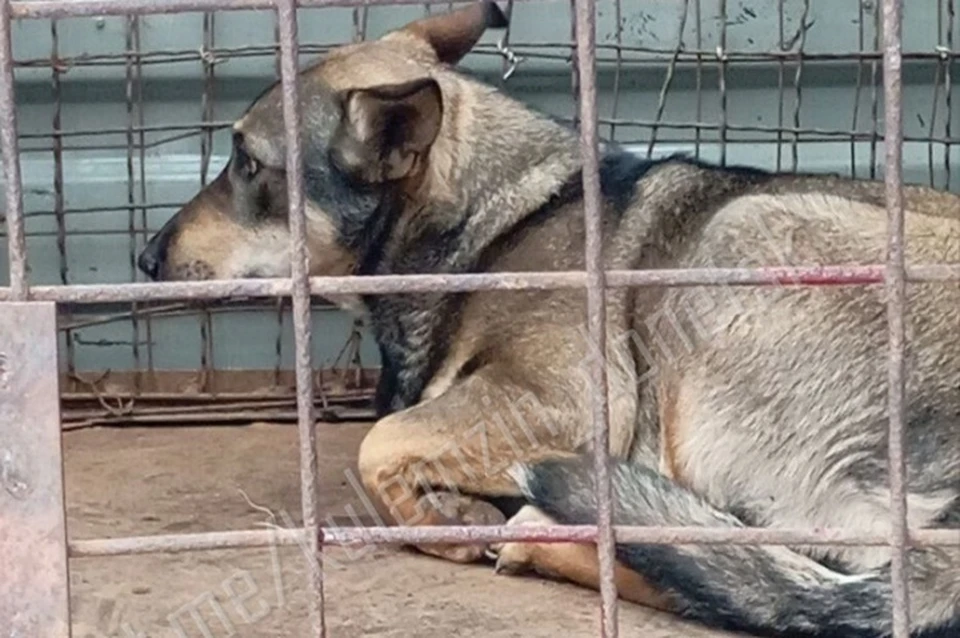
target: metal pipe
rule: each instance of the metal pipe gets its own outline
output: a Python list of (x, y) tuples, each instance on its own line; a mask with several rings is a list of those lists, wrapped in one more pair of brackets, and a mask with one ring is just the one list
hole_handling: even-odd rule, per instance
[(885, 168), (884, 177), (888, 218), (888, 256), (886, 277), (889, 336), (888, 403), (889, 419), (889, 469), (891, 529), (890, 541), (892, 548), (891, 571), (893, 614), (893, 638), (910, 638), (909, 590), (909, 563), (906, 550), (909, 539), (907, 518), (905, 440), (904, 416), (905, 372), (904, 352), (905, 332), (906, 280), (904, 250), (904, 204), (902, 154), (903, 123), (902, 118), (902, 0), (883, 0), (883, 73), (885, 125)]
[[(591, 543), (596, 541), (597, 526), (553, 526), (486, 526), (398, 527), (332, 527), (323, 529), (322, 542), (327, 546), (343, 546), (363, 544), (392, 544), (525, 542), (554, 543), (566, 542)], [(757, 528), (690, 528), (614, 526), (615, 537), (620, 543), (724, 545), (739, 545), (888, 546), (890, 541), (888, 535), (852, 530), (823, 528), (811, 530)], [(69, 540), (69, 554), (71, 558), (263, 547), (273, 545), (292, 545), (302, 543), (307, 533), (303, 527), (266, 529), (77, 540)], [(960, 547), (960, 537), (951, 529), (921, 529), (911, 532), (910, 546)]]
[(10, 300), (24, 300), (28, 299), (27, 260), (23, 210), (22, 183), (20, 168), (20, 156), (18, 144), (12, 46), (11, 15), (11, 0), (2, 0), (0, 7), (0, 151), (2, 155), (6, 200), (6, 220), (9, 249)]
[(291, 240), (292, 288), (292, 314), (295, 336), (295, 376), (296, 380), (302, 516), (306, 530), (306, 548), (309, 552), (307, 575), (310, 592), (307, 603), (310, 617), (311, 635), (321, 638), (325, 636), (322, 547), (318, 519), (318, 478), (311, 353), (311, 310), (307, 236), (304, 199), (304, 182), (301, 146), (301, 114), (299, 94), (297, 0), (277, 0), (277, 20), (279, 32), (282, 102), (286, 149), (286, 176)]
[(606, 296), (602, 230), (603, 199), (600, 186), (595, 44), (596, 36), (596, 0), (575, 0), (575, 25), (579, 95), (580, 135), (585, 223), (585, 263), (586, 267), (588, 347), (592, 353), (589, 371), (591, 384), (590, 409), (594, 429), (593, 444), (598, 533), (596, 543), (598, 555), (601, 601), (601, 636), (613, 638), (618, 636), (617, 608), (618, 594), (615, 579), (615, 543), (612, 528), (612, 493), (609, 465), (609, 428), (606, 347)]
[[(61, 0), (17, 0), (10, 3), (12, 8), (12, 18), (23, 19), (132, 15), (167, 14), (190, 12), (251, 10), (267, 10), (276, 8), (273, 0), (164, 0), (160, 2), (153, 0), (72, 0), (68, 2)], [(354, 7), (361, 6), (449, 4), (449, 0), (296, 0), (295, 7)]]
[[(649, 270), (614, 270), (606, 272), (606, 287), (711, 286), (807, 286), (883, 284), (885, 266), (866, 265), (862, 266), (838, 266), (747, 268), (705, 268)], [(356, 277), (310, 277), (311, 295), (412, 293), (432, 291), (457, 292), (507, 290), (544, 290), (582, 288), (586, 282), (586, 274), (581, 271), (525, 272), (507, 273), (384, 275)], [(249, 279), (244, 280), (186, 281), (152, 283), (59, 285), (39, 285), (31, 288), (31, 299), (69, 303), (87, 303), (145, 301), (180, 299), (187, 300), (256, 297), (291, 297), (292, 283), (287, 279)], [(960, 280), (960, 265), (928, 265), (906, 267), (907, 280), (911, 282), (947, 282)], [(10, 287), (0, 287), (0, 301), (12, 300), (15, 293)]]

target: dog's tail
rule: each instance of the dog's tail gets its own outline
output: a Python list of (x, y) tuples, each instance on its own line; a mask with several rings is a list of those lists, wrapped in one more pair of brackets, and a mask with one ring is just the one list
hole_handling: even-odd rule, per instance
[[(651, 584), (671, 597), (679, 613), (708, 626), (763, 635), (802, 637), (884, 638), (892, 633), (892, 592), (889, 567), (853, 576), (835, 572), (805, 556), (784, 547), (716, 545), (684, 546), (617, 544), (617, 560), (644, 576)], [(611, 461), (614, 519), (616, 525), (657, 526), (744, 527), (735, 517), (714, 508), (699, 497), (647, 467)], [(511, 473), (527, 500), (561, 524), (595, 524), (596, 516), (593, 463), (585, 457), (514, 466)], [(956, 553), (912, 550), (912, 606), (911, 623), (913, 636), (960, 636), (960, 559)]]

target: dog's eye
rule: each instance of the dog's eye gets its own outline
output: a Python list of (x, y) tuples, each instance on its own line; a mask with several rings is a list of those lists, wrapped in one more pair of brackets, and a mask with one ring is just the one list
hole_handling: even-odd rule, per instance
[(246, 160), (245, 171), (248, 177), (248, 178), (252, 178), (258, 173), (260, 166), (259, 162), (251, 157), (247, 156)]
[(242, 133), (235, 133), (233, 138), (234, 144), (234, 165), (238, 173), (248, 179), (253, 178), (259, 171), (260, 167), (260, 163), (255, 159), (249, 155), (244, 147), (244, 141)]

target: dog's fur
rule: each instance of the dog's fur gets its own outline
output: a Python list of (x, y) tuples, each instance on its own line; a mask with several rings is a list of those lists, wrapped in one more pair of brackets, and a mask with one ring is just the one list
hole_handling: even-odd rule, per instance
[[(887, 464), (887, 336), (884, 287), (692, 287), (608, 290), (608, 374), (615, 522), (623, 524), (790, 528), (841, 527), (886, 534), (891, 525)], [(579, 144), (575, 133), (452, 68), (488, 28), (505, 26), (504, 14), (487, 2), (418, 22), (374, 41), (337, 48), (302, 74), (303, 140), (310, 270), (315, 275), (582, 270), (585, 237)], [(591, 390), (582, 364), (594, 355), (585, 336), (585, 291), (573, 289), (371, 296), (336, 300), (369, 316), (382, 354), (383, 372), (377, 400), (382, 416), (361, 445), (358, 464), (365, 486), (391, 522), (408, 525), (497, 523), (513, 512), (512, 524), (595, 522), (589, 458)], [(606, 146), (602, 164), (604, 265), (610, 269), (882, 263), (886, 252), (886, 220), (881, 183), (715, 167), (680, 158), (648, 161)], [(722, 627), (786, 636), (887, 636), (892, 631), (888, 549), (852, 547), (686, 547), (619, 545), (616, 575), (620, 596)], [(281, 93), (276, 85), (260, 96), (236, 123), (230, 164), (152, 239), (139, 261), (157, 279), (277, 277), (290, 274)], [(906, 443), (910, 526), (960, 528), (960, 292), (955, 284), (916, 284), (908, 287)], [(909, 550), (912, 630), (915, 636), (960, 633), (960, 549), (952, 547)], [(597, 587), (598, 569), (594, 550), (581, 544), (511, 544), (499, 546), (423, 546), (422, 551), (457, 561), (473, 561), (495, 551), (500, 572), (534, 571)], [(956, 263), (960, 254), (960, 197), (913, 185), (905, 190), (908, 264)]]

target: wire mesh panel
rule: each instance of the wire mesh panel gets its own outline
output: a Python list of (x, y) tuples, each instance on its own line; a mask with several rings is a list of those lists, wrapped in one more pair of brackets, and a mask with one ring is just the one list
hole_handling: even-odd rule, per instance
[[(227, 413), (235, 421), (257, 414), (296, 419), (299, 429), (303, 526), (280, 533), (260, 530), (70, 541), (71, 557), (259, 546), (275, 542), (304, 545), (308, 551), (312, 633), (325, 635), (322, 549), (326, 545), (524, 540), (594, 542), (599, 549), (602, 599), (601, 635), (618, 636), (613, 542), (677, 543), (868, 544), (893, 548), (894, 635), (909, 635), (906, 548), (909, 544), (958, 543), (955, 533), (927, 530), (907, 533), (904, 482), (904, 306), (907, 281), (950, 281), (960, 277), (958, 265), (905, 266), (903, 240), (903, 180), (956, 189), (952, 68), (956, 13), (953, 1), (905, 3), (781, 0), (777, 3), (686, 0), (670, 3), (575, 0), (563, 20), (538, 20), (547, 4), (510, 1), (511, 25), (501, 42), (481, 45), (472, 61), (491, 80), (580, 129), (587, 236), (584, 272), (344, 277), (308, 277), (297, 72), (302, 57), (369, 36), (375, 21), (380, 32), (421, 11), (422, 2), (407, 2), (402, 16), (384, 2), (173, 0), (97, 0), (3, 2), (0, 24), (0, 113), (5, 179), (8, 284), (0, 289), (0, 301), (45, 300), (60, 303), (60, 342), (67, 392), (80, 424), (128, 421), (167, 423)], [(606, 454), (609, 438), (605, 354), (606, 289), (625, 286), (756, 285), (824, 285), (883, 283), (888, 288), (890, 453), (893, 535), (868, 535), (852, 530), (614, 529)], [(332, 528), (321, 525), (317, 506), (316, 405), (364, 406), (375, 374), (363, 364), (363, 328), (311, 300), (313, 294), (587, 288), (590, 342), (599, 354), (591, 371), (599, 524), (579, 527)], [(821, 169), (886, 179), (890, 229), (887, 263), (840, 265), (604, 272), (602, 261), (598, 154), (601, 138), (613, 139), (648, 157), (683, 150), (723, 164), (748, 163), (791, 171)], [(183, 196), (169, 181), (192, 187), (207, 183), (228, 155), (229, 127), (248, 98), (246, 74), (282, 81), (293, 275), (287, 279), (146, 283), (138, 280), (136, 254), (179, 206)], [(160, 383), (164, 340), (176, 342), (195, 330), (189, 350), (199, 353), (192, 375)], [(227, 374), (218, 365), (221, 353), (236, 354), (234, 329), (246, 322), (263, 349), (241, 363), (260, 375)], [(78, 109), (97, 84), (122, 89), (100, 113)], [(71, 28), (104, 33), (96, 49), (69, 50)], [(315, 376), (318, 358), (334, 365), (346, 360), (352, 372), (333, 381)], [(47, 83), (48, 108), (17, 111), (13, 79), (16, 71), (18, 97), (40, 102), (38, 83)], [(71, 192), (71, 179), (92, 170), (97, 187), (81, 195)], [(115, 337), (125, 325), (127, 339), (89, 346), (98, 326)], [(156, 33), (176, 33), (177, 46), (150, 48)], [(51, 184), (35, 193), (20, 174), (23, 167), (28, 183), (34, 170)], [(128, 375), (108, 376), (110, 356), (127, 363)], [(328, 25), (315, 42), (304, 34), (322, 20)], [(240, 28), (244, 44), (220, 40)], [(904, 83), (924, 86), (904, 99)], [(243, 28), (258, 22), (261, 32), (251, 37)], [(221, 323), (231, 312), (243, 321)], [(188, 67), (196, 80), (180, 79)], [(12, 55), (21, 40), (26, 52)], [(248, 25), (237, 17), (250, 10)]]
[[(270, 10), (260, 10), (179, 15), (101, 16), (15, 21), (14, 51), (21, 91), (21, 148), (26, 175), (26, 241), (36, 255), (31, 274), (34, 285), (138, 282), (135, 255), (197, 186), (207, 183), (223, 165), (229, 150), (229, 125), (252, 94), (279, 74), (278, 22)], [(684, 151), (714, 161), (763, 165), (786, 170), (822, 170), (876, 178), (881, 167), (880, 4), (782, 0), (772, 13), (766, 3), (699, 0), (646, 5), (604, 0), (597, 3), (598, 133), (648, 155)], [(64, 354), (65, 419), (74, 428), (101, 423), (242, 420), (258, 413), (265, 418), (293, 419), (293, 319), (283, 301), (240, 299), (187, 303), (128, 300), (118, 304), (100, 296), (98, 305), (61, 304), (60, 332)], [(953, 35), (957, 20), (953, 1), (911, 5), (907, 17), (906, 81), (921, 88), (908, 94), (905, 153), (907, 180), (955, 188), (952, 97)], [(574, 12), (565, 17), (539, 3), (519, 3), (501, 43), (485, 41), (465, 64), (507, 90), (563, 120), (576, 121), (577, 56), (567, 35), (574, 32)], [(316, 299), (316, 319), (338, 336), (315, 342), (317, 398), (329, 416), (370, 416), (363, 410), (375, 380), (378, 354), (366, 327)], [(300, 60), (309, 59), (338, 44), (379, 34), (424, 11), (418, 7), (363, 7), (302, 11)], [(192, 407), (170, 405), (188, 396)], [(29, 8), (39, 14), (47, 4)]]

